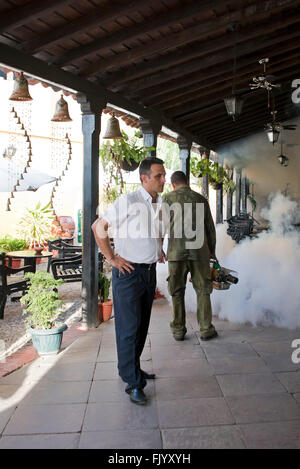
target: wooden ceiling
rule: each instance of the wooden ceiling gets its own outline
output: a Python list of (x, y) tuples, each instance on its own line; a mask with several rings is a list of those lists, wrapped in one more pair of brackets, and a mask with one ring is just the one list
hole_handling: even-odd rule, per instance
[[(281, 122), (296, 116), (296, 110), (291, 100), (291, 80), (300, 77), (300, 0), (115, 0), (0, 0), (0, 62), (1, 58), (1, 45), (12, 48), (14, 58), (6, 65), (21, 67), (20, 56), (24, 65), (33, 56), (32, 66), (37, 70), (40, 63), (47, 64), (52, 80), (56, 73), (58, 82), (63, 84), (64, 77), (72, 77), (68, 82), (71, 88), (73, 76), (75, 91), (78, 83), (88, 82), (109, 92), (109, 102), (120, 106), (119, 96), (124, 97), (124, 103), (135, 103), (137, 112), (142, 109), (176, 131), (182, 130), (196, 142), (216, 149), (224, 144), (263, 129), (265, 124), (270, 121), (270, 112), (267, 107), (267, 94), (265, 90), (250, 91), (249, 84), (253, 76), (261, 75), (262, 67), (258, 62), (261, 58), (269, 57), (268, 73), (276, 76), (276, 82), (283, 84), (275, 93), (277, 119)], [(234, 123), (227, 115), (223, 99), (232, 93), (234, 49), (236, 43), (236, 88), (245, 98), (243, 113)], [(236, 24), (236, 33), (232, 33), (232, 24)]]

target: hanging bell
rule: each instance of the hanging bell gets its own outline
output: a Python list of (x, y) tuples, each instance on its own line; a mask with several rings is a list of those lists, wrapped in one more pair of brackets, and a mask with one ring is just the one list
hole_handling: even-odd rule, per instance
[(19, 76), (15, 78), (13, 92), (10, 97), (9, 100), (16, 101), (30, 101), (33, 99), (32, 98), (29, 93), (28, 86), (28, 82), (26, 78), (24, 76), (22, 71)]
[(56, 122), (65, 122), (72, 121), (69, 114), (68, 105), (66, 101), (64, 99), (62, 94), (61, 98), (57, 101), (54, 115), (51, 121)]
[(118, 119), (115, 117), (114, 113), (113, 113), (111, 118), (108, 121), (106, 131), (102, 138), (105, 139), (121, 139), (123, 138), (122, 133), (121, 133)]

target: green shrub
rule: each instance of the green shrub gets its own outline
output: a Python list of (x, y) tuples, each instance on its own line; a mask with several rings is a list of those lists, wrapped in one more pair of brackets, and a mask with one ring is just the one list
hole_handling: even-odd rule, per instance
[(58, 315), (64, 311), (60, 310), (62, 302), (59, 297), (57, 289), (64, 281), (55, 279), (48, 273), (42, 271), (34, 273), (27, 273), (24, 277), (29, 279), (29, 286), (24, 296), (20, 300), (21, 304), (27, 305), (22, 314), (24, 315), (28, 314), (28, 316), (25, 320), (27, 326), (39, 329), (51, 329), (54, 325), (54, 321)]
[(98, 295), (101, 302), (107, 302), (109, 295), (109, 287), (110, 289), (111, 280), (105, 276), (102, 272), (99, 272), (98, 277)]
[(15, 238), (9, 235), (5, 235), (4, 237), (0, 238), (0, 251), (8, 252), (13, 251), (21, 251), (25, 249), (28, 245), (25, 239)]

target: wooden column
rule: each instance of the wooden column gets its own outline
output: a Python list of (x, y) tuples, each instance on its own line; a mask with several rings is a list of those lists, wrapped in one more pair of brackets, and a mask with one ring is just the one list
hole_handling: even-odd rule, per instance
[(154, 147), (154, 150), (147, 150), (147, 157), (156, 156), (157, 140), (158, 135), (161, 129), (161, 123), (156, 122), (152, 122), (148, 119), (144, 119), (142, 118), (139, 122), (141, 130), (143, 134), (144, 143), (144, 147)]
[[(232, 192), (230, 191), (228, 191), (227, 196), (227, 209), (226, 216), (227, 220), (232, 217)], [(230, 178), (233, 179), (233, 170), (231, 169), (229, 170)]]
[(189, 184), (190, 176), (190, 154), (191, 146), (192, 142), (186, 139), (185, 137), (179, 136), (177, 139), (177, 143), (179, 147), (179, 151), (180, 163), (181, 171), (184, 172), (187, 177)]
[(91, 226), (97, 217), (97, 213), (99, 197), (99, 138), (101, 123), (101, 114), (105, 104), (100, 104), (89, 100), (86, 96), (80, 95), (77, 100), (81, 106), (84, 156), (83, 179), (83, 241), (82, 245), (83, 253), (82, 294), (83, 303), (82, 307), (83, 323), (89, 327), (96, 327), (99, 325), (97, 309), (98, 301), (98, 252)]
[[(209, 200), (209, 182), (208, 177), (206, 174), (202, 179), (202, 192), (204, 197), (208, 200)], [(200, 152), (202, 159), (209, 159), (210, 154), (210, 150), (202, 147), (200, 150)]]
[(235, 215), (239, 215), (240, 214), (241, 196), (241, 178), (242, 170), (240, 169), (236, 169), (236, 177), (235, 181), (236, 185), (236, 193), (235, 191), (236, 198), (235, 211)]

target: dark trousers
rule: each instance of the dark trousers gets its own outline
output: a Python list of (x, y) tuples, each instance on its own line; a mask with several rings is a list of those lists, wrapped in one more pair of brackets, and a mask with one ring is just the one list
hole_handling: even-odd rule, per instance
[(122, 274), (117, 268), (113, 268), (112, 275), (112, 282), (114, 309), (115, 324), (119, 375), (128, 385), (126, 389), (127, 392), (134, 388), (138, 388), (143, 389), (147, 384), (140, 367), (140, 359), (145, 343), (149, 325), (152, 305), (155, 293), (156, 285), (156, 266), (154, 263), (150, 268), (145, 264), (132, 264), (136, 270)]

